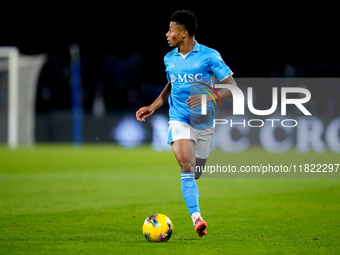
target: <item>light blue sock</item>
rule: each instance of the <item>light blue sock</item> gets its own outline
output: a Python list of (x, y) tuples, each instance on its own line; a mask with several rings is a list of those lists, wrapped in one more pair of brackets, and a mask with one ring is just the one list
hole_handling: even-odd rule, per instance
[(191, 215), (195, 212), (199, 212), (200, 214), (200, 211), (198, 203), (199, 193), (197, 185), (195, 179), (195, 174), (193, 173), (181, 173), (181, 188), (184, 200), (186, 204), (189, 211), (190, 216)]

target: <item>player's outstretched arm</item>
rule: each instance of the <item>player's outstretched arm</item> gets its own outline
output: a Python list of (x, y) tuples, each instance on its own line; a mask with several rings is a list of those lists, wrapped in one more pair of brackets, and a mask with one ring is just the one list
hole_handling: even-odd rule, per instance
[[(223, 88), (217, 91), (217, 92), (219, 95), (221, 99), (221, 100), (226, 99), (232, 96), (232, 94), (230, 90), (226, 88)], [(223, 84), (233, 85), (237, 86), (237, 85), (232, 75), (229, 76), (220, 82)], [(217, 97), (215, 95), (213, 96)], [(218, 98), (214, 98), (216, 99)]]
[(158, 109), (166, 103), (171, 92), (171, 84), (172, 83), (168, 82), (165, 87), (161, 93), (157, 98), (151, 105), (142, 107), (136, 112), (136, 119), (139, 121), (145, 121), (146, 118), (150, 116)]

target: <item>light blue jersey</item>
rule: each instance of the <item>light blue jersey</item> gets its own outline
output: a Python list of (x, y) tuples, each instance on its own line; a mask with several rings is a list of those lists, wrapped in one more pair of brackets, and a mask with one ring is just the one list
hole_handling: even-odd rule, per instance
[(169, 98), (169, 115), (170, 121), (180, 121), (188, 124), (197, 129), (204, 129), (213, 125), (213, 120), (215, 117), (215, 111), (213, 102), (209, 102), (207, 105), (207, 115), (203, 116), (201, 114), (201, 107), (192, 108), (188, 107), (186, 101), (190, 95), (199, 94), (204, 94), (203, 90), (198, 89), (201, 87), (210, 90), (202, 84), (204, 83), (212, 87), (216, 81), (215, 77), (220, 81), (233, 74), (229, 67), (224, 62), (220, 54), (215, 50), (200, 44), (196, 40), (193, 50), (184, 56), (179, 52), (177, 47), (168, 53), (164, 58), (165, 67), (168, 81), (170, 81), (172, 86), (171, 90), (171, 94)]

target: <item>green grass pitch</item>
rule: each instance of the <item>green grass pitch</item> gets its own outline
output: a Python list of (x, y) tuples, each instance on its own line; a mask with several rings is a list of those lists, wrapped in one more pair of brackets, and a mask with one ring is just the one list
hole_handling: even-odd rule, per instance
[[(340, 179), (299, 178), (205, 178), (198, 180), (202, 215), (208, 223), (208, 235), (200, 239), (195, 232), (180, 190), (180, 177), (179, 168), (172, 152), (154, 152), (149, 146), (128, 150), (115, 146), (87, 145), (79, 148), (66, 145), (42, 145), (31, 148), (20, 148), (16, 150), (10, 150), (5, 147), (0, 147), (0, 254), (340, 254)], [(298, 154), (293, 151), (282, 154), (269, 154), (258, 148), (251, 148), (245, 152), (225, 155), (231, 164), (240, 164), (245, 161), (260, 164), (269, 158), (272, 162), (282, 163), (293, 162), (339, 163), (340, 155), (329, 152), (322, 154)], [(156, 212), (163, 213), (170, 217), (174, 225), (174, 234), (167, 243), (148, 243), (142, 233), (142, 225), (146, 217)]]

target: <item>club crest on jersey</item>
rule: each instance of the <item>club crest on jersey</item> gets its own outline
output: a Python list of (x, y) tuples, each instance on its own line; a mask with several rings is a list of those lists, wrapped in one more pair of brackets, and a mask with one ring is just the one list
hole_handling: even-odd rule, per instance
[(175, 82), (177, 81), (178, 83), (189, 82), (198, 82), (202, 81), (202, 73), (198, 73), (196, 74), (183, 74), (185, 75), (177, 74), (178, 75), (171, 74), (170, 77), (171, 82)]
[(195, 62), (193, 65), (194, 70), (195, 69), (199, 69), (200, 67), (200, 63), (199, 62)]

